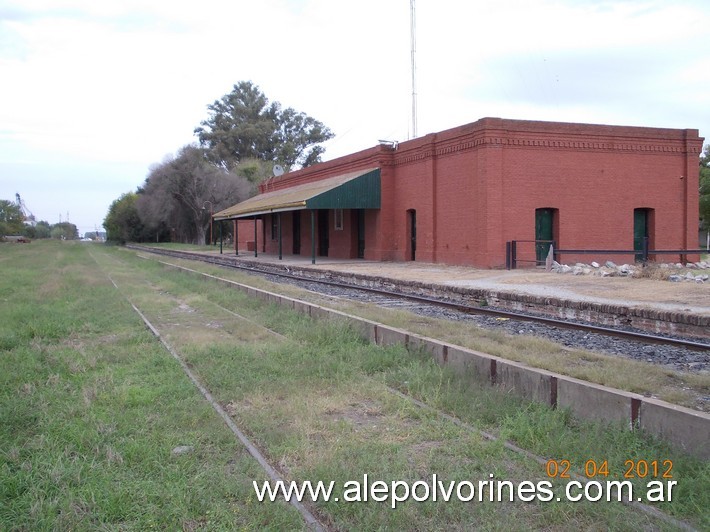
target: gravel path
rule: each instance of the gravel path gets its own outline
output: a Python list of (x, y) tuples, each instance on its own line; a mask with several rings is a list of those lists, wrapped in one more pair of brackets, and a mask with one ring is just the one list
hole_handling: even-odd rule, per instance
[[(695, 372), (710, 371), (710, 353), (657, 344), (646, 344), (584, 331), (579, 331), (520, 320), (511, 319), (503, 320), (492, 317), (461, 312), (436, 306), (373, 294), (359, 290), (333, 286), (304, 280), (294, 280), (267, 274), (262, 275), (272, 282), (291, 284), (314, 292), (332, 297), (371, 303), (388, 308), (398, 308), (429, 317), (472, 322), (483, 328), (500, 330), (513, 335), (527, 335), (547, 338), (566, 347), (584, 349), (629, 358), (663, 366), (678, 371)], [(635, 330), (642, 333), (646, 331)]]

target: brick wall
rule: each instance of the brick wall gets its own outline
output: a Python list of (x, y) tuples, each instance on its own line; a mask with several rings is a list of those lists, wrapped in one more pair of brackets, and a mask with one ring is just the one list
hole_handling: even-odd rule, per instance
[[(688, 248), (697, 229), (697, 158), (703, 145), (697, 131), (484, 119), (477, 122), (400, 145), (395, 158), (395, 167), (398, 197), (404, 199), (395, 206), (395, 218), (413, 204), (417, 207), (418, 238), (426, 252), (421, 256), (446, 263), (493, 267), (504, 267), (506, 240), (535, 239), (535, 208), (557, 208), (556, 238), (564, 249), (633, 249), (633, 215), (636, 208), (652, 209), (652, 243), (660, 249)], [(595, 258), (631, 262), (633, 255)], [(399, 224), (395, 241), (406, 239), (406, 228)], [(589, 256), (568, 256), (564, 261), (591, 260)], [(533, 247), (530, 243), (527, 258), (534, 258)]]
[[(245, 252), (249, 250), (253, 251), (254, 239), (254, 220), (248, 220), (239, 220), (236, 228), (237, 234), (237, 241), (239, 252)], [(262, 234), (262, 220), (256, 220), (257, 228), (257, 236), (259, 244), (261, 244)], [(235, 231), (234, 221), (232, 221), (232, 231)]]
[[(416, 260), (497, 268), (505, 265), (505, 241), (535, 239), (535, 209), (556, 208), (555, 240), (565, 249), (633, 249), (634, 208), (650, 209), (652, 247), (669, 249), (694, 247), (697, 233), (698, 203), (698, 159), (703, 140), (695, 129), (686, 130), (508, 120), (487, 117), (476, 122), (405, 142), (394, 148), (382, 145), (282, 176), (261, 186), (261, 191), (277, 190), (362, 169), (381, 167), (382, 204), (380, 211), (366, 211), (366, 259), (403, 261), (411, 258), (410, 211), (416, 211)], [(353, 213), (345, 212), (343, 231), (330, 230), (330, 257), (351, 258), (356, 256), (355, 228)], [(310, 255), (310, 213), (302, 213), (302, 255)], [(633, 255), (598, 257), (564, 255), (565, 262), (613, 259), (616, 263), (633, 261)], [(283, 249), (286, 256), (291, 254), (290, 214), (284, 214)], [(522, 258), (535, 258), (532, 244), (519, 247)], [(277, 244), (270, 241), (270, 223), (267, 215), (267, 252), (277, 251)], [(333, 225), (332, 210), (328, 222)]]

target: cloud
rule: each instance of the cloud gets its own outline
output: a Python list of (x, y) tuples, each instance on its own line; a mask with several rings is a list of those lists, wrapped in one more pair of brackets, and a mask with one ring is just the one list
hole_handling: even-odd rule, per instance
[[(191, 1), (179, 0), (5, 0), (0, 8), (0, 67), (5, 82), (0, 85), (0, 198), (13, 196), (21, 181), (8, 182), (4, 175), (22, 174), (27, 183), (44, 180), (48, 192), (76, 167), (75, 175), (102, 180), (106, 188), (124, 193), (142, 183), (150, 165), (195, 139), (192, 131), (207, 115), (206, 106), (230, 91), (235, 82), (251, 79), (271, 98), (321, 120), (337, 134), (326, 146), (327, 159), (369, 147), (382, 138), (405, 140), (411, 135), (411, 98), (409, 1), (334, 2), (330, 0)], [(418, 0), (417, 7), (417, 83), (420, 135), (467, 123), (485, 116), (697, 128), (710, 132), (710, 67), (706, 31), (710, 24), (710, 5), (703, 1), (612, 0), (478, 0)], [(89, 219), (102, 218), (110, 202), (103, 197)], [(78, 204), (96, 205), (96, 195)], [(93, 187), (78, 186), (77, 197)], [(47, 203), (61, 198), (55, 190)]]

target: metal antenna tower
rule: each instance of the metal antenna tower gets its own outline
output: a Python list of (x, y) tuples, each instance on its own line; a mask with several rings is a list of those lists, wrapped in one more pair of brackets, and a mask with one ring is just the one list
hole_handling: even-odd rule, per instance
[(417, 101), (416, 78), (416, 27), (415, 4), (415, 0), (410, 0), (410, 20), (411, 42), (411, 64), (412, 98), (412, 132), (413, 138), (417, 138)]

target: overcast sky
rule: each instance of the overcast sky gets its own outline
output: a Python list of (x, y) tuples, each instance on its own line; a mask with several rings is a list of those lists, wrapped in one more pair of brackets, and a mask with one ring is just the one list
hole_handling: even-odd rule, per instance
[[(239, 80), (253, 80), (269, 98), (323, 121), (337, 136), (326, 144), (325, 160), (375, 146), (380, 139), (404, 141), (411, 137), (410, 0), (20, 0), (0, 0), (0, 199), (14, 200), (17, 191), (38, 220), (75, 222), (81, 234), (100, 228), (111, 201), (142, 184), (151, 166), (195, 139), (193, 131), (207, 116), (207, 105), (227, 94)], [(491, 117), (696, 129), (710, 139), (710, 1), (476, 0), (416, 0), (418, 123), (419, 136)]]

